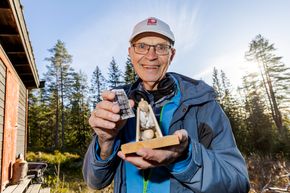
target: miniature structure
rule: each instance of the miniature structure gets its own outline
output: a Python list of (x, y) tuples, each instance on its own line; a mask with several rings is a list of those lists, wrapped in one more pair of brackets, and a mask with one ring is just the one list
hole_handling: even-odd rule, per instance
[(133, 111), (130, 107), (128, 99), (126, 94), (124, 90), (125, 89), (116, 89), (112, 90), (115, 92), (115, 103), (116, 101), (119, 105), (120, 109), (120, 115), (122, 120), (130, 118), (135, 116)]
[(141, 99), (141, 100), (138, 105), (137, 112), (137, 119), (138, 117), (136, 128), (136, 141), (142, 141), (149, 140), (154, 138), (163, 137), (162, 133), (159, 126), (155, 116), (151, 107), (145, 100)]
[(160, 128), (153, 111), (151, 106), (144, 100), (142, 98), (138, 105), (137, 111), (136, 124), (136, 142), (128, 143), (121, 146), (121, 151), (125, 154), (134, 153), (139, 150), (139, 149), (144, 147), (153, 149), (155, 148), (159, 148), (179, 144), (179, 141), (178, 136), (174, 135), (164, 136), (163, 135)]

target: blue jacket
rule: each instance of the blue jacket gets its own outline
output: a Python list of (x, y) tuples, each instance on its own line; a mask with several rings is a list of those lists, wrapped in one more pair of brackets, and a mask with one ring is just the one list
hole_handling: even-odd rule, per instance
[[(180, 129), (186, 129), (188, 133), (190, 143), (187, 156), (165, 167), (154, 168), (155, 179), (160, 174), (161, 178), (166, 178), (167, 188), (170, 193), (197, 193), (201, 192), (212, 193), (245, 193), (249, 191), (249, 182), (247, 170), (245, 162), (241, 154), (236, 145), (235, 141), (229, 121), (225, 114), (215, 99), (215, 94), (213, 89), (202, 81), (198, 81), (175, 73), (169, 73), (176, 80), (178, 87), (178, 93), (179, 97), (175, 96), (178, 101), (169, 108), (163, 108), (164, 113), (174, 110), (170, 115), (170, 121), (162, 120), (166, 128), (166, 133), (171, 134)], [(92, 140), (85, 157), (83, 167), (83, 173), (84, 179), (88, 186), (94, 189), (101, 189), (109, 185), (114, 178), (114, 193), (124, 193), (132, 187), (127, 187), (128, 180), (136, 178), (133, 176), (128, 179), (128, 165), (116, 155), (120, 148), (121, 144), (129, 142), (135, 139), (135, 117), (128, 120), (126, 125), (122, 129), (119, 136), (114, 145), (114, 150), (111, 156), (106, 160), (101, 160), (98, 155), (98, 145), (96, 141), (96, 135)], [(132, 85), (127, 91), (128, 93), (137, 85)], [(161, 186), (159, 191), (166, 192)]]

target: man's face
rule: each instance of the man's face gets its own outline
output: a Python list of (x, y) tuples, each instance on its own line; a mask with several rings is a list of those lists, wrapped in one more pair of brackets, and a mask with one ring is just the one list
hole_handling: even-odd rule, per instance
[[(174, 56), (175, 52), (174, 48), (169, 48), (168, 54), (164, 54), (160, 55), (161, 54), (156, 53), (156, 47), (151, 46), (146, 54), (136, 53), (133, 46), (129, 47), (129, 54), (136, 73), (137, 73), (139, 77), (143, 80), (143, 84), (146, 90), (156, 90), (157, 86), (156, 83), (162, 79), (165, 75), (170, 64)], [(148, 45), (170, 45), (169, 41), (166, 37), (158, 36), (153, 33), (148, 33), (142, 37), (142, 36), (133, 41), (131, 45), (137, 45), (141, 43)]]

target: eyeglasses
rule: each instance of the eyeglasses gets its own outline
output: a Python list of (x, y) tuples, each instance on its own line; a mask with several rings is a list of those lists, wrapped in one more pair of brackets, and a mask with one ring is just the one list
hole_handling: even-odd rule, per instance
[(135, 43), (137, 44), (132, 44), (133, 48), (134, 46), (134, 51), (138, 54), (146, 55), (149, 51), (150, 48), (153, 47), (157, 55), (168, 55), (169, 53), (170, 48), (171, 50), (171, 46), (166, 44), (162, 44), (150, 45), (143, 43)]

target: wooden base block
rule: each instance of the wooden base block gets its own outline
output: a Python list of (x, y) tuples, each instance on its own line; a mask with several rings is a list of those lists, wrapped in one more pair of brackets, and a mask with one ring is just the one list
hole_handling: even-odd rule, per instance
[(136, 152), (143, 147), (148, 148), (154, 149), (169, 146), (176, 145), (180, 143), (177, 135), (170, 135), (166, 136), (144, 141), (133, 142), (121, 145), (121, 151), (125, 154), (134, 153)]

